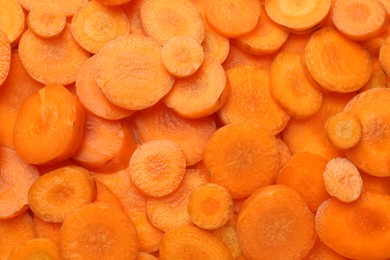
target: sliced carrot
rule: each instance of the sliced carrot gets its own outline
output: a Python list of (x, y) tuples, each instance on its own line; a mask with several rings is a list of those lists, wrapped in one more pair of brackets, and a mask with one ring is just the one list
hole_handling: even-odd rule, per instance
[(95, 202), (104, 203), (108, 205), (119, 209), (124, 210), (123, 206), (118, 198), (106, 185), (101, 182), (97, 180), (95, 180), (96, 186), (96, 195)]
[(87, 0), (70, 0), (66, 1), (58, 0), (18, 0), (18, 1), (22, 7), (28, 11), (32, 11), (31, 10), (39, 5), (54, 4), (58, 5), (68, 17), (73, 16), (77, 11), (81, 7), (89, 1)]
[(89, 203), (95, 199), (96, 189), (94, 180), (88, 171), (80, 167), (72, 166), (60, 168), (44, 175), (39, 178), (31, 187), (28, 194), (28, 199), (31, 210), (38, 216), (44, 220), (51, 222), (63, 222), (71, 213)]
[(279, 153), (281, 163), (280, 164), (282, 168), (290, 159), (292, 155), (290, 150), (289, 149), (287, 145), (282, 139), (278, 138), (277, 139), (277, 145)]
[(233, 259), (238, 260), (243, 256), (242, 253), (238, 240), (236, 231), (235, 227), (226, 225), (224, 226), (212, 231), (212, 234), (227, 246)]
[(183, 179), (177, 190), (169, 195), (161, 198), (150, 198), (147, 202), (147, 214), (150, 221), (154, 226), (165, 232), (187, 224), (191, 224), (191, 220), (188, 211), (188, 203), (191, 192), (197, 187), (207, 182), (206, 174), (200, 170), (191, 169), (187, 169)]
[(390, 195), (390, 177), (379, 177), (375, 176), (362, 172), (360, 172), (361, 177), (363, 182), (363, 189), (368, 189), (373, 190), (380, 191), (386, 194)]
[(0, 11), (0, 31), (3, 31), (7, 36), (10, 43), (16, 42), (20, 37), (25, 29), (25, 15), (18, 1), (14, 0), (1, 0), (0, 3), (1, 8)]
[[(82, 141), (84, 124), (84, 110), (74, 96), (64, 87), (60, 85), (48, 85), (31, 95), (25, 100), (20, 109), (15, 123), (13, 140), (16, 152), (27, 162), (37, 164), (51, 163), (61, 161), (70, 157), (78, 147)], [(60, 139), (57, 138), (61, 135)]]
[(210, 57), (206, 57), (198, 71), (194, 74), (185, 78), (176, 80), (172, 89), (164, 98), (165, 105), (171, 108), (180, 115), (187, 118), (198, 118), (208, 116), (212, 114), (222, 107), (226, 101), (230, 93), (230, 88), (227, 82), (225, 72), (222, 66), (214, 59)]
[(204, 52), (205, 56), (208, 56), (213, 58), (222, 64), (226, 59), (229, 53), (230, 48), (229, 39), (222, 36), (218, 34), (211, 30), (206, 29), (204, 39), (202, 43), (202, 45)]
[(143, 252), (138, 252), (136, 259), (137, 260), (158, 260), (158, 258), (157, 258), (151, 254)]
[(34, 215), (33, 218), (33, 227), (35, 235), (38, 238), (44, 238), (48, 239), (52, 241), (58, 246), (60, 241), (60, 231), (62, 224), (63, 223), (58, 223), (48, 222), (43, 220), (36, 215)]
[(132, 1), (130, 0), (95, 0), (97, 1), (104, 5), (109, 6), (118, 6), (126, 3)]
[(388, 86), (388, 78), (386, 74), (382, 68), (379, 62), (379, 60), (374, 60), (373, 65), (373, 72), (369, 80), (363, 87), (359, 89), (359, 92), (362, 92), (369, 89), (376, 88), (387, 88)]
[(289, 119), (288, 114), (282, 110), (276, 102), (272, 99), (270, 92), (270, 76), (269, 72), (258, 67), (254, 66), (246, 66), (242, 65), (231, 69), (227, 72), (227, 76), (230, 86), (230, 94), (226, 102), (218, 112), (218, 116), (224, 124), (228, 124), (238, 122), (249, 122), (255, 125), (259, 125), (276, 134), (282, 131), (286, 125)]
[(243, 51), (234, 45), (232, 45), (231, 44), (229, 53), (226, 59), (223, 64), (222, 64), (225, 70), (226, 71), (227, 71), (237, 66), (242, 65), (246, 65), (257, 66), (263, 69), (269, 70), (272, 64), (274, 58), (273, 55), (262, 55), (258, 56), (252, 55), (244, 51)]
[(100, 204), (92, 203), (80, 209), (70, 216), (65, 220), (61, 229), (61, 255), (65, 259), (135, 259), (138, 252), (139, 245), (137, 232), (133, 223), (124, 212), (118, 209)]
[(44, 259), (59, 260), (61, 259), (58, 248), (54, 242), (50, 240), (42, 238), (35, 238), (37, 239), (32, 239), (25, 242), (21, 244), (16, 248), (12, 251), (8, 258), (10, 260), (33, 259)]
[(370, 54), (357, 43), (346, 38), (341, 34), (335, 30), (330, 28), (324, 28), (314, 33), (307, 44), (305, 50), (305, 60), (307, 68), (312, 76), (320, 85), (323, 89), (335, 92), (352, 92), (357, 90), (363, 86), (370, 78), (372, 71), (372, 64)]
[(385, 39), (384, 37), (380, 36), (372, 38), (366, 40), (362, 42), (363, 47), (369, 51), (372, 56), (379, 57), (379, 53), (381, 46)]
[(229, 219), (233, 216), (233, 201), (227, 189), (220, 185), (215, 183), (206, 183), (195, 188), (191, 193), (188, 204), (188, 213), (190, 217), (192, 222), (199, 227), (205, 229), (216, 229), (221, 227), (225, 225)]
[(239, 214), (237, 222), (237, 236), (244, 255), (250, 259), (301, 259), (308, 254), (310, 250), (314, 245), (316, 238), (314, 227), (314, 217), (304, 200), (299, 193), (286, 186), (280, 185), (274, 185), (260, 189), (248, 199)]
[(366, 0), (336, 0), (332, 13), (333, 23), (337, 29), (349, 38), (360, 41), (369, 39), (379, 35), (383, 31), (387, 21), (387, 16), (386, 11), (382, 3), (378, 0), (364, 1)]
[(3, 84), (7, 77), (10, 71), (11, 57), (11, 48), (10, 43), (7, 37), (7, 35), (0, 29), (0, 86)]
[(317, 211), (315, 223), (317, 234), (324, 244), (334, 250), (342, 256), (354, 259), (385, 259), (390, 257), (390, 249), (388, 246), (390, 239), (390, 225), (389, 221), (390, 217), (390, 197), (381, 192), (370, 190), (366, 190), (357, 201), (346, 204), (335, 198), (332, 198), (323, 203)]
[(66, 85), (75, 82), (77, 73), (83, 63), (90, 55), (80, 47), (73, 38), (70, 30), (70, 26), (66, 25), (64, 32), (57, 37), (49, 39), (42, 38), (34, 34), (31, 30), (27, 30), (20, 39), (19, 48), (19, 55), (26, 70), (33, 79), (45, 84), (59, 84)]
[(390, 60), (389, 56), (390, 52), (390, 37), (388, 37), (382, 44), (379, 54), (379, 61), (382, 68), (389, 77), (390, 74)]
[(241, 36), (246, 34), (250, 32), (255, 28), (259, 18), (261, 11), (261, 6), (259, 1), (255, 0), (208, 0), (206, 6), (205, 13), (206, 19), (209, 25), (219, 34), (226, 37), (233, 38)]
[(146, 36), (146, 34), (143, 28), (143, 27), (141, 19), (141, 8), (143, 5), (147, 0), (131, 0), (131, 1), (123, 5), (122, 4), (122, 8), (126, 14), (128, 18), (130, 25), (130, 32), (133, 34), (138, 34)]
[(302, 35), (290, 34), (289, 36), (283, 45), (278, 51), (280, 52), (278, 53), (285, 52), (291, 52), (299, 54), (303, 54), (305, 50), (305, 48), (312, 34), (313, 33), (306, 33)]
[(199, 11), (193, 3), (189, 0), (182, 0), (178, 1), (172, 0), (147, 0), (141, 8), (141, 18), (143, 27), (148, 35), (155, 40), (158, 44), (163, 45), (170, 39), (176, 36), (190, 36), (195, 39), (200, 43), (203, 41), (205, 28)]
[(303, 260), (348, 260), (348, 259), (340, 255), (333, 250), (327, 246), (319, 239), (318, 238), (314, 246), (309, 253), (309, 254), (304, 257)]
[(242, 198), (246, 197), (261, 187), (272, 184), (276, 181), (277, 174), (280, 168), (280, 160), (277, 146), (276, 139), (270, 132), (263, 128), (259, 128), (247, 123), (236, 123), (227, 125), (217, 130), (209, 140), (205, 149), (203, 160), (210, 173), (212, 182), (218, 183), (226, 188), (231, 194), (233, 198)]
[(197, 227), (185, 225), (167, 232), (163, 237), (160, 244), (160, 260), (177, 259), (193, 259), (216, 260), (224, 260), (231, 259), (230, 253), (228, 249), (224, 244), (211, 234)]
[(186, 158), (187, 166), (193, 165), (202, 160), (204, 147), (210, 137), (216, 129), (215, 121), (213, 117), (207, 117), (196, 119), (186, 119), (181, 117), (163, 104), (158, 104), (158, 105), (140, 112), (135, 115), (134, 120), (134, 127), (142, 143), (143, 143), (153, 140), (160, 140), (165, 139), (170, 140), (178, 144), (182, 149)]

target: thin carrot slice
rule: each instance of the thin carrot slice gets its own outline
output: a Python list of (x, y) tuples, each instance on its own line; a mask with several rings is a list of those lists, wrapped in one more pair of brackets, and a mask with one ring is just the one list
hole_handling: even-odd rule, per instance
[(333, 250), (327, 246), (319, 239), (317, 239), (316, 243), (309, 253), (309, 254), (304, 257), (303, 260), (348, 260), (348, 259), (340, 255)]
[(58, 246), (59, 246), (60, 238), (60, 231), (62, 224), (63, 223), (58, 223), (48, 222), (43, 220), (36, 215), (34, 215), (33, 218), (33, 227), (35, 235), (38, 238), (44, 238), (48, 239), (52, 241)]
[(233, 38), (241, 36), (246, 34), (250, 32), (255, 28), (259, 18), (261, 12), (261, 8), (260, 1), (256, 0), (208, 0), (206, 6), (205, 13), (206, 19), (211, 28), (215, 30), (219, 34), (226, 37)]
[(213, 58), (222, 64), (226, 59), (229, 53), (230, 48), (229, 39), (226, 38), (218, 34), (211, 30), (206, 30), (205, 33), (204, 39), (202, 43), (202, 45), (204, 52), (205, 56), (208, 56)]
[(280, 164), (282, 168), (288, 161), (289, 161), (292, 155), (290, 150), (289, 149), (287, 145), (282, 139), (278, 138), (277, 139), (277, 145), (279, 153), (281, 164)]
[[(31, 95), (25, 100), (20, 109), (15, 123), (13, 140), (16, 152), (27, 162), (37, 164), (53, 163), (67, 159), (74, 153), (82, 141), (84, 124), (84, 111), (82, 107), (73, 95), (64, 87), (60, 85), (48, 85)], [(61, 135), (60, 139), (57, 138)]]
[(179, 186), (185, 174), (186, 162), (184, 153), (176, 143), (168, 140), (155, 140), (143, 144), (136, 149), (130, 161), (130, 173), (131, 179), (137, 188), (148, 196), (153, 197), (162, 197), (175, 191)]
[(50, 240), (42, 238), (35, 238), (37, 239), (32, 239), (25, 242), (20, 245), (12, 251), (8, 258), (10, 260), (16, 260), (39, 259), (44, 259), (59, 260), (61, 259), (58, 248), (54, 242)]
[(97, 55), (95, 67), (95, 76), (98, 85), (109, 100), (116, 105), (126, 109), (135, 110), (139, 110), (147, 108), (157, 103), (161, 98), (167, 94), (172, 87), (175, 79), (169, 74), (163, 65), (161, 58), (161, 49), (151, 38), (140, 36), (130, 36), (128, 37), (121, 37), (116, 39), (105, 45)]
[(138, 252), (139, 245), (137, 232), (133, 223), (124, 212), (118, 209), (100, 204), (92, 203), (80, 209), (70, 216), (65, 220), (61, 229), (61, 254), (64, 259), (123, 259), (135, 259)]
[(215, 183), (206, 183), (195, 188), (192, 192), (189, 198), (188, 209), (188, 213), (190, 217), (192, 222), (199, 227), (205, 229), (216, 229), (221, 227), (225, 225), (229, 219), (233, 216), (233, 201), (227, 189), (220, 185)]
[(379, 54), (379, 61), (382, 68), (389, 77), (390, 74), (390, 60), (389, 56), (390, 52), (390, 37), (388, 37), (382, 44)]
[(307, 205), (299, 193), (286, 186), (280, 185), (274, 185), (260, 189), (250, 197), (245, 203), (239, 214), (237, 222), (237, 234), (240, 245), (244, 255), (250, 259), (301, 259), (308, 254), (310, 250), (314, 245), (316, 240), (316, 236), (314, 226), (314, 217)]
[(163, 45), (170, 39), (176, 36), (189, 36), (195, 39), (200, 43), (203, 41), (205, 29), (204, 24), (199, 11), (190, 0), (147, 0), (141, 8), (141, 17), (143, 26), (147, 34), (157, 42), (158, 44)]
[(130, 30), (130, 24), (126, 15), (120, 7), (108, 7), (96, 1), (90, 1), (77, 11), (77, 13), (72, 17), (71, 27), (72, 35), (79, 45), (89, 52), (93, 53), (97, 53), (105, 44), (119, 36), (124, 36), (129, 34)]
[(11, 48), (10, 43), (7, 37), (7, 35), (0, 29), (0, 86), (3, 84), (9, 74), (11, 61)]
[(108, 205), (119, 209), (124, 210), (123, 206), (118, 198), (106, 185), (101, 182), (97, 180), (95, 180), (96, 186), (96, 195), (95, 202), (103, 203)]
[(28, 209), (28, 192), (32, 184), (38, 179), (39, 175), (38, 169), (34, 166), (26, 163), (20, 158), (14, 150), (3, 146), (0, 146), (0, 197), (0, 219), (10, 218), (22, 213)]
[(40, 82), (46, 84), (59, 84), (66, 85), (75, 82), (78, 70), (86, 59), (88, 59), (89, 54), (80, 47), (73, 38), (68, 24), (65, 28), (63, 33), (57, 37), (50, 39), (44, 39), (34, 34), (31, 30), (27, 30), (22, 37), (19, 44), (19, 54), (25, 68), (31, 77)]
[(160, 260), (177, 259), (193, 259), (216, 260), (228, 260), (232, 259), (229, 250), (224, 244), (211, 234), (197, 227), (185, 225), (167, 232), (163, 237), (160, 244)]
[(231, 45), (230, 48), (229, 53), (222, 65), (224, 65), (223, 66), (226, 72), (227, 71), (231, 69), (240, 65), (255, 66), (257, 66), (262, 69), (269, 70), (271, 67), (274, 57), (273, 55), (262, 55), (258, 56), (252, 55), (240, 49), (234, 45)]
[(333, 23), (338, 30), (351, 39), (360, 41), (369, 39), (379, 35), (383, 31), (387, 21), (387, 16), (386, 11), (382, 3), (378, 0), (372, 0), (368, 1), (362, 0), (336, 0), (332, 13)]
[(63, 222), (71, 213), (89, 203), (95, 199), (96, 189), (94, 180), (88, 171), (80, 167), (72, 166), (61, 168), (41, 176), (31, 187), (28, 194), (28, 199), (31, 210), (39, 217), (46, 221), (53, 222)]
[(206, 174), (202, 170), (187, 169), (183, 179), (177, 190), (169, 195), (161, 198), (150, 198), (147, 202), (147, 212), (148, 218), (153, 225), (163, 231), (166, 232), (173, 229), (187, 224), (191, 224), (191, 220), (188, 213), (188, 203), (191, 192), (197, 187), (207, 182)]
[(25, 29), (25, 15), (18, 1), (14, 0), (1, 0), (0, 3), (1, 8), (0, 9), (0, 31), (3, 31), (7, 36), (10, 43), (14, 43), (18, 39), (19, 39)]
[(66, 1), (60, 0), (18, 0), (18, 1), (22, 7), (28, 11), (30, 11), (34, 8), (40, 5), (52, 4), (56, 4), (57, 5), (62, 9), (65, 14), (65, 15), (69, 17), (74, 15), (82, 6), (88, 2), (88, 0), (70, 0)]
[(270, 73), (270, 91), (272, 96), (291, 117), (301, 119), (313, 115), (320, 109), (322, 101), (322, 94), (319, 87), (310, 75), (305, 74), (306, 71), (301, 62), (301, 55), (295, 53), (285, 52), (281, 52), (274, 60)]
[(269, 17), (275, 22), (283, 26), (292, 31), (305, 31), (314, 27), (322, 22), (326, 18), (331, 6), (331, 0), (300, 0), (302, 1), (289, 0), (285, 1), (281, 0), (265, 0), (265, 9)]
[(27, 17), (27, 24), (29, 29), (35, 34), (41, 37), (45, 38), (49, 38), (54, 37), (60, 34), (64, 29), (66, 25), (66, 16), (58, 5), (52, 4), (47, 4), (43, 5), (40, 5), (32, 9), (29, 13)]
[(163, 99), (165, 105), (171, 108), (181, 116), (188, 118), (198, 118), (211, 115), (222, 107), (228, 98), (230, 92), (230, 88), (227, 82), (225, 72), (222, 66), (217, 61), (210, 57), (206, 57), (202, 65), (196, 73), (186, 78), (176, 80), (172, 89)]
[(136, 259), (137, 260), (158, 260), (158, 258), (157, 258), (151, 254), (143, 252), (138, 252)]
[(323, 243), (341, 255), (353, 259), (385, 259), (390, 257), (390, 248), (388, 247), (390, 239), (390, 197), (382, 192), (371, 190), (366, 190), (357, 201), (346, 204), (335, 198), (332, 198), (323, 203), (317, 211), (315, 220), (316, 232)]
[(237, 122), (249, 122), (252, 124), (261, 126), (275, 134), (276, 134), (282, 131), (286, 125), (289, 119), (288, 114), (280, 108), (278, 104), (272, 99), (270, 92), (270, 77), (269, 72), (258, 67), (254, 66), (247, 66), (243, 65), (231, 69), (227, 72), (227, 76), (230, 86), (230, 94), (226, 102), (218, 112), (218, 115), (224, 125)]
[(95, 0), (97, 1), (104, 5), (109, 6), (118, 6), (126, 3), (132, 1), (130, 0)]
[(235, 227), (227, 225), (224, 226), (215, 230), (212, 230), (212, 234), (227, 246), (233, 259), (238, 260), (242, 259), (242, 260), (246, 259), (242, 254), (241, 248), (239, 244)]
[(305, 60), (307, 68), (312, 76), (320, 85), (323, 89), (335, 92), (352, 92), (357, 90), (363, 86), (370, 78), (372, 71), (372, 64), (370, 54), (358, 44), (346, 38), (335, 30), (330, 28), (324, 28), (314, 33), (307, 44), (305, 51)]
[(280, 168), (280, 160), (275, 137), (270, 132), (263, 128), (259, 128), (247, 123), (235, 123), (223, 127), (217, 130), (209, 140), (205, 149), (203, 160), (210, 173), (212, 182), (218, 183), (226, 188), (231, 194), (233, 198), (242, 198), (246, 197), (261, 187), (272, 184), (276, 181), (277, 174)]
[(167, 41), (163, 46), (161, 52), (161, 56), (164, 66), (168, 71), (172, 75), (180, 78), (189, 76), (195, 73), (199, 68), (202, 64), (204, 59), (204, 54), (203, 49), (199, 42), (195, 39), (189, 36), (176, 36)]

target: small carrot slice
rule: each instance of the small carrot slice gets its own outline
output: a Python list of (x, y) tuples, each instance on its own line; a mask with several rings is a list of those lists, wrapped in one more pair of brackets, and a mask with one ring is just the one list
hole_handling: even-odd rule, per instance
[(60, 34), (64, 29), (66, 25), (66, 16), (58, 5), (48, 3), (44, 5), (40, 5), (32, 9), (29, 13), (27, 17), (27, 25), (30, 30), (35, 34), (41, 37), (45, 38), (49, 38), (54, 37)]
[(141, 8), (141, 18), (143, 27), (146, 33), (160, 45), (164, 45), (167, 41), (176, 36), (189, 36), (195, 39), (200, 43), (203, 41), (205, 29), (203, 21), (199, 11), (193, 3), (189, 0), (147, 0)]
[(387, 37), (383, 43), (382, 43), (379, 54), (379, 61), (382, 68), (389, 77), (390, 73), (390, 57), (389, 59), (390, 51), (390, 37)]
[(172, 75), (180, 78), (189, 76), (195, 73), (199, 68), (202, 64), (204, 59), (204, 54), (203, 49), (199, 42), (195, 39), (189, 36), (176, 36), (167, 41), (163, 46), (161, 51), (161, 55), (162, 61), (165, 67), (168, 71)]
[(309, 253), (309, 254), (304, 257), (303, 260), (348, 260), (348, 259), (340, 255), (333, 250), (327, 246), (319, 239), (317, 239), (316, 243)]
[(307, 44), (305, 50), (305, 60), (307, 68), (312, 76), (320, 85), (323, 89), (335, 92), (352, 92), (357, 90), (363, 86), (370, 78), (372, 71), (372, 64), (370, 54), (357, 43), (346, 38), (335, 30), (330, 28), (324, 28), (314, 33)]
[(250, 32), (255, 28), (259, 18), (261, 11), (261, 6), (260, 1), (256, 0), (208, 0), (206, 4), (205, 15), (207, 21), (211, 28), (215, 30), (219, 34), (225, 37), (233, 38), (241, 36), (246, 34)]
[(222, 64), (226, 59), (229, 53), (230, 48), (229, 39), (226, 38), (218, 34), (211, 30), (206, 30), (205, 33), (204, 39), (202, 43), (202, 45), (204, 52), (205, 56), (208, 56), (213, 58)]
[(229, 219), (233, 216), (233, 201), (228, 191), (222, 186), (218, 184), (214, 183), (206, 183), (195, 188), (192, 192), (189, 198), (188, 209), (188, 213), (190, 217), (192, 222), (199, 227), (205, 229), (216, 229), (221, 227), (225, 225)]
[(41, 176), (31, 187), (28, 194), (28, 199), (31, 210), (39, 217), (46, 221), (53, 222), (63, 222), (71, 213), (89, 203), (95, 199), (96, 189), (94, 180), (88, 171), (80, 167), (74, 166), (71, 166), (58, 169)]
[(7, 37), (7, 35), (0, 29), (0, 86), (3, 84), (9, 74), (11, 61), (11, 48), (10, 43)]
[(52, 241), (58, 246), (59, 246), (60, 238), (60, 231), (62, 224), (63, 223), (58, 223), (48, 222), (43, 220), (36, 215), (34, 215), (33, 218), (33, 227), (35, 235), (38, 238), (44, 238), (48, 239)]
[(252, 55), (242, 50), (234, 45), (230, 45), (230, 48), (229, 53), (222, 65), (223, 65), (224, 68), (226, 72), (227, 71), (231, 69), (240, 65), (253, 66), (257, 66), (262, 69), (269, 70), (271, 67), (274, 57), (273, 55)]
[[(73, 95), (64, 87), (60, 85), (48, 85), (31, 95), (25, 100), (20, 109), (15, 124), (13, 140), (15, 149), (22, 159), (29, 163), (38, 164), (52, 163), (64, 160), (70, 157), (76, 150), (82, 141), (84, 124), (84, 111), (82, 107)], [(58, 134), (62, 136), (58, 140)]]
[(33, 258), (40, 259), (44, 259), (59, 260), (61, 259), (58, 248), (54, 242), (50, 240), (42, 238), (35, 238), (37, 239), (32, 239), (25, 242), (20, 245), (12, 251), (8, 258), (10, 260), (20, 260), (35, 259)]
[(28, 11), (30, 11), (34, 8), (40, 5), (53, 4), (55, 4), (59, 6), (63, 11), (67, 17), (73, 16), (82, 6), (88, 2), (88, 0), (70, 0), (66, 1), (58, 0), (18, 0), (18, 1), (22, 7)]
[(0, 31), (3, 31), (7, 36), (10, 43), (14, 43), (18, 39), (19, 39), (25, 29), (25, 15), (18, 1), (14, 0), (0, 0), (0, 6), (2, 7), (0, 10)]
[(137, 232), (133, 223), (124, 212), (118, 209), (100, 204), (93, 203), (83, 207), (70, 216), (65, 220), (61, 229), (61, 254), (64, 259), (135, 259), (138, 252), (139, 245)]
[(387, 16), (386, 11), (382, 3), (378, 0), (364, 1), (366, 0), (336, 0), (332, 13), (333, 23), (338, 30), (351, 39), (360, 41), (369, 39), (379, 35), (383, 31), (387, 21)]
[(160, 260), (177, 259), (193, 259), (216, 260), (228, 260), (232, 259), (229, 250), (224, 244), (211, 234), (201, 229), (194, 226), (185, 225), (167, 232), (163, 237), (160, 244)]

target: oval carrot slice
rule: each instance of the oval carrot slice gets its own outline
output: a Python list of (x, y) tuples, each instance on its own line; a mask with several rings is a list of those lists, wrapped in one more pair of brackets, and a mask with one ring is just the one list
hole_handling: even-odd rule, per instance
[(95, 258), (102, 259), (135, 259), (138, 252), (139, 245), (137, 232), (133, 223), (124, 212), (116, 208), (94, 203), (83, 207), (70, 216), (65, 220), (61, 229), (61, 254), (64, 259), (91, 259)]
[[(251, 196), (245, 203), (238, 216), (237, 223), (237, 234), (240, 245), (244, 255), (250, 259), (301, 259), (308, 254), (310, 250), (314, 245), (316, 240), (316, 236), (314, 226), (314, 217), (307, 205), (299, 193), (288, 187), (281, 185), (274, 185), (260, 189)], [(288, 241), (288, 246), (285, 245), (286, 241)]]
[(88, 171), (80, 167), (74, 166), (70, 166), (58, 169), (41, 176), (31, 187), (28, 194), (28, 199), (32, 212), (44, 220), (51, 222), (62, 222), (73, 212), (94, 200), (96, 192), (96, 188), (94, 180)]
[(39, 5), (54, 4), (58, 5), (68, 17), (73, 16), (82, 6), (88, 2), (88, 0), (70, 0), (66, 1), (60, 0), (18, 0), (18, 1), (22, 6), (22, 7), (28, 11), (32, 11), (31, 10)]
[(59, 246), (60, 238), (60, 231), (62, 224), (63, 223), (59, 223), (49, 222), (43, 220), (36, 215), (34, 215), (33, 218), (33, 227), (35, 235), (38, 238), (44, 238), (48, 239), (52, 241), (58, 246)]
[[(25, 100), (20, 109), (15, 124), (13, 140), (15, 149), (22, 159), (29, 163), (38, 164), (52, 163), (64, 160), (68, 158), (76, 151), (82, 140), (84, 128), (84, 111), (82, 107), (73, 95), (64, 87), (60, 85), (48, 85), (31, 95)], [(58, 135), (61, 135), (61, 139), (58, 139)]]
[(18, 39), (19, 39), (25, 29), (25, 15), (18, 1), (14, 0), (0, 0), (0, 6), (2, 7), (0, 10), (0, 31), (3, 31), (7, 36), (10, 43), (14, 43)]
[(7, 37), (7, 35), (0, 29), (0, 86), (3, 84), (9, 74), (11, 61), (11, 48), (10, 43)]
[(58, 248), (54, 242), (50, 240), (42, 238), (35, 238), (37, 239), (32, 239), (25, 242), (20, 245), (12, 251), (8, 258), (10, 260), (32, 259), (36, 258), (37, 259), (44, 259), (59, 260), (61, 259)]
[(202, 45), (204, 52), (205, 56), (208, 56), (213, 58), (222, 64), (226, 59), (229, 53), (230, 48), (229, 39), (222, 36), (216, 33), (211, 30), (206, 30), (205, 33), (204, 39), (202, 43)]

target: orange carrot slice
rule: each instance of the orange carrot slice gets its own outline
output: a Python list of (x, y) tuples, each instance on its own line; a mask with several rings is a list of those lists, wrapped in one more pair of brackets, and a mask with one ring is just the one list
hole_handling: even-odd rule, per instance
[(253, 66), (257, 66), (262, 69), (269, 70), (271, 67), (274, 57), (273, 55), (252, 55), (240, 49), (234, 45), (232, 45), (231, 44), (229, 53), (222, 65), (223, 65), (224, 68), (226, 72), (227, 71), (231, 69), (240, 65)]
[(208, 56), (213, 58), (222, 64), (226, 59), (229, 53), (230, 48), (229, 39), (222, 36), (218, 34), (211, 30), (206, 30), (205, 33), (204, 39), (202, 43), (202, 45), (204, 52), (205, 56)]
[(104, 5), (109, 6), (116, 6), (124, 4), (129, 2), (132, 0), (95, 0), (97, 1)]
[(288, 38), (283, 45), (278, 51), (280, 52), (278, 53), (285, 52), (291, 52), (299, 54), (303, 54), (305, 50), (305, 48), (312, 34), (313, 33), (306, 33), (302, 35), (290, 34)]
[(131, 0), (131, 1), (123, 5), (122, 4), (122, 8), (126, 14), (130, 23), (130, 32), (133, 34), (139, 34), (145, 36), (146, 36), (146, 34), (143, 27), (141, 19), (141, 8), (143, 5), (147, 0)]
[[(358, 92), (362, 92), (369, 89), (376, 88), (387, 88), (388, 80), (388, 78), (386, 74), (382, 68), (380, 62), (376, 58), (373, 62), (373, 72), (368, 82), (361, 88), (360, 88)], [(375, 55), (379, 58), (379, 48), (378, 50), (378, 54)]]
[(58, 5), (68, 17), (73, 16), (82, 6), (88, 2), (88, 0), (70, 0), (66, 1), (58, 0), (18, 0), (18, 1), (22, 6), (25, 10), (31, 11), (31, 10), (39, 5), (54, 4)]
[(238, 260), (242, 260), (246, 259), (242, 254), (241, 248), (239, 244), (235, 227), (227, 225), (224, 226), (215, 230), (212, 230), (212, 234), (227, 246), (233, 259)]
[(118, 198), (106, 185), (101, 182), (97, 180), (95, 180), (96, 186), (96, 195), (95, 202), (103, 203), (108, 205), (119, 209), (124, 210), (123, 206)]
[(284, 141), (279, 138), (277, 138), (277, 145), (279, 153), (281, 164), (280, 164), (282, 168), (288, 161), (289, 161), (292, 155), (290, 150), (289, 149), (287, 145)]
[(327, 246), (319, 239), (317, 239), (316, 243), (309, 253), (309, 254), (304, 257), (303, 260), (320, 260), (324, 259), (331, 260), (348, 260), (348, 259), (340, 255), (333, 250)]
[(18, 1), (14, 0), (0, 0), (0, 6), (2, 7), (0, 10), (0, 31), (3, 31), (7, 36), (10, 43), (14, 43), (18, 39), (19, 39), (25, 29), (25, 15)]
[(390, 58), (387, 57), (389, 57), (390, 49), (390, 37), (388, 37), (382, 44), (380, 49), (379, 56), (379, 61), (382, 68), (389, 77), (390, 74)]
[(158, 260), (158, 258), (157, 258), (151, 254), (143, 252), (138, 252), (136, 259), (137, 260)]
[(20, 245), (12, 251), (8, 258), (9, 260), (32, 259), (36, 258), (37, 259), (44, 259), (59, 260), (61, 259), (58, 248), (54, 242), (50, 240), (42, 238), (35, 238), (37, 239), (32, 239), (25, 242)]
[(52, 241), (58, 246), (59, 246), (60, 238), (60, 231), (62, 224), (63, 223), (58, 223), (48, 222), (43, 220), (36, 215), (34, 215), (33, 218), (33, 227), (35, 235), (38, 238), (44, 238), (48, 239)]
[(0, 29), (0, 86), (3, 84), (9, 74), (11, 61), (11, 46), (6, 34), (2, 31)]

